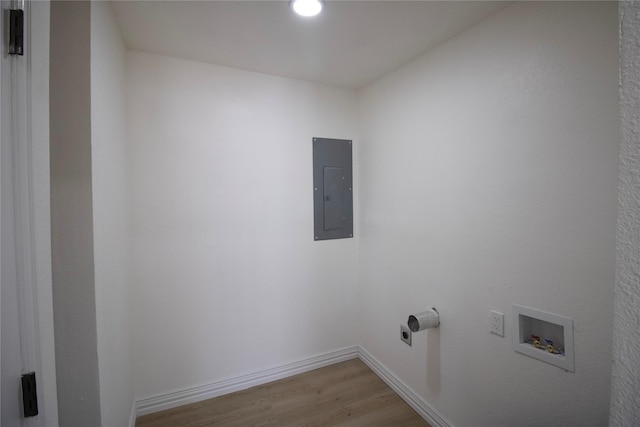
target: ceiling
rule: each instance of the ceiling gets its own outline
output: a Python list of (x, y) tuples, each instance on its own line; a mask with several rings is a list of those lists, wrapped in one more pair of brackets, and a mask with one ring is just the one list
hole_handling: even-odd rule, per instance
[(323, 14), (312, 18), (301, 18), (292, 12), (287, 1), (117, 1), (112, 4), (127, 47), (144, 51), (336, 86), (356, 89), (365, 86), (387, 73), (405, 64), (440, 43), (454, 36), (505, 6), (506, 2), (472, 1), (326, 1)]

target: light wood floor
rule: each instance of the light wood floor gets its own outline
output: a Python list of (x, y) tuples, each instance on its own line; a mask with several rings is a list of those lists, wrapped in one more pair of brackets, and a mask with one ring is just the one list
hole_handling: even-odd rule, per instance
[(245, 390), (200, 402), (144, 416), (137, 418), (136, 427), (189, 427), (213, 425), (246, 427), (253, 426), (349, 426), (386, 427), (393, 426), (408, 427), (429, 425), (402, 400), (360, 360), (355, 359)]

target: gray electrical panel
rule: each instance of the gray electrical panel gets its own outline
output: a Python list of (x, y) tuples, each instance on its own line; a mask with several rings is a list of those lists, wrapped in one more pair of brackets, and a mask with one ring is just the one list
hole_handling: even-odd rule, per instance
[(320, 138), (313, 138), (313, 174), (314, 196), (314, 240), (321, 240), (345, 238), (353, 238), (353, 211), (352, 140), (347, 140)]

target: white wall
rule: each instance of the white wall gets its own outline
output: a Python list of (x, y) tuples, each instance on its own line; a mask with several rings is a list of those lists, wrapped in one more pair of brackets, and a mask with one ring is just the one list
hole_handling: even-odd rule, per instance
[(618, 235), (614, 330), (613, 361), (610, 426), (633, 426), (640, 425), (640, 358), (640, 275), (640, 200), (638, 196), (640, 192), (640, 70), (638, 63), (640, 53), (640, 3), (630, 1), (620, 2), (619, 9), (621, 30), (620, 59), (621, 78), (620, 99), (622, 138), (621, 143), (618, 212)]
[(94, 258), (99, 370), (100, 380), (100, 399), (103, 426), (125, 426), (129, 424), (134, 399), (131, 343), (130, 292), (128, 280), (128, 261), (129, 211), (127, 195), (128, 184), (127, 179), (126, 102), (126, 50), (109, 3), (105, 2), (91, 2), (91, 126)]
[(138, 399), (266, 369), (355, 344), (356, 273), (356, 239), (313, 242), (311, 137), (357, 139), (356, 92), (133, 51), (128, 54), (129, 161), (128, 168), (132, 211), (131, 258), (136, 395)]
[(90, 2), (51, 2), (50, 69), (50, 135), (52, 283), (59, 424), (65, 426), (92, 426), (100, 424), (100, 389), (98, 367), (94, 272), (91, 153), (90, 44)]
[[(530, 425), (606, 425), (608, 419), (615, 254), (616, 198), (618, 147), (618, 109), (617, 18), (616, 3), (516, 3), (360, 92), (360, 264), (361, 344), (455, 426)], [(511, 307), (513, 302), (572, 317), (575, 323), (575, 373), (570, 373), (512, 351)], [(438, 330), (414, 334), (412, 349), (400, 342), (398, 328), (410, 313), (433, 306), (439, 309), (443, 323)], [(506, 336), (502, 338), (488, 332), (489, 309), (506, 313)]]

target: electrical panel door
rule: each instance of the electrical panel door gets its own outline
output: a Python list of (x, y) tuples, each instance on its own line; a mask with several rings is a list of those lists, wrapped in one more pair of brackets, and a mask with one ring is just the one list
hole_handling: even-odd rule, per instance
[(320, 138), (313, 138), (313, 173), (314, 195), (314, 240), (321, 240), (345, 238), (353, 238), (353, 211), (352, 140), (347, 140)]

